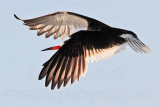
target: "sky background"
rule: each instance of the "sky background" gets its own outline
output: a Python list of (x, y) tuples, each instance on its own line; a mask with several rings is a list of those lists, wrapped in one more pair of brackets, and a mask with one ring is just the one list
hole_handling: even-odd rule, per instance
[[(0, 107), (84, 107), (88, 106), (95, 107), (159, 107), (160, 105), (160, 47), (160, 1), (158, 0), (78, 0), (42, 0), (44, 1), (36, 0), (0, 0), (0, 7), (0, 60)], [(151, 54), (138, 54), (129, 47), (124, 51), (106, 60), (88, 64), (88, 69), (84, 79), (83, 76), (78, 83), (77, 80), (72, 86), (69, 82), (66, 87), (61, 87), (60, 89), (50, 90), (50, 86), (46, 88), (44, 85), (45, 79), (38, 81), (38, 75), (42, 68), (42, 64), (50, 58), (56, 51), (41, 52), (41, 50), (62, 43), (61, 39), (54, 41), (52, 37), (46, 40), (43, 34), (41, 37), (36, 36), (36, 31), (29, 31), (27, 26), (24, 26), (21, 21), (16, 20), (13, 16), (13, 14), (17, 14), (20, 18), (25, 19), (32, 18), (55, 12), (57, 11), (70, 11), (85, 15), (99, 20), (111, 26), (121, 28), (128, 29), (134, 31), (138, 36), (151, 50)]]

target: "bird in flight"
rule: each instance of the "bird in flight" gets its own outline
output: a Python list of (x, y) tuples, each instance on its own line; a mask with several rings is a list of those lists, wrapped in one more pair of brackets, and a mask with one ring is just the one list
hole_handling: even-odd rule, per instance
[(45, 33), (45, 37), (47, 38), (53, 35), (54, 39), (61, 37), (63, 41), (66, 36), (70, 39), (64, 41), (63, 45), (55, 46), (45, 49), (42, 51), (51, 50), (57, 50), (57, 51), (48, 61), (43, 64), (43, 67), (39, 75), (39, 80), (40, 80), (45, 77), (46, 77), (45, 84), (45, 86), (48, 86), (51, 81), (51, 89), (54, 89), (57, 84), (57, 86), (58, 90), (61, 86), (63, 82), (64, 87), (65, 87), (70, 79), (71, 79), (71, 83), (72, 85), (77, 78), (79, 80), (81, 76), (85, 74), (87, 70), (87, 63), (90, 61), (96, 61), (107, 58), (125, 49), (125, 48), (128, 44), (135, 52), (140, 53), (149, 53), (150, 49), (139, 39), (135, 33), (129, 30), (122, 29), (118, 28), (115, 28), (105, 24), (104, 23), (92, 18), (86, 16), (71, 12), (56, 12), (54, 13), (35, 18), (23, 20), (14, 15), (16, 19), (23, 21), (25, 25), (29, 26), (30, 31), (31, 30), (37, 30), (37, 35), (39, 36)]

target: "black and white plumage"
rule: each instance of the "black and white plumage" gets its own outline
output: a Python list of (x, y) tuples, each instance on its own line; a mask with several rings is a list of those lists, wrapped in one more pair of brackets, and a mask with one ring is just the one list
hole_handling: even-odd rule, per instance
[[(29, 29), (33, 30), (37, 30), (37, 36), (41, 35), (45, 32), (45, 37), (47, 38), (54, 34), (54, 39), (56, 39), (61, 36), (63, 40), (66, 36), (70, 38), (66, 41), (64, 43), (59, 49), (47, 62), (43, 64), (43, 68), (39, 76), (39, 79), (46, 77), (46, 82), (45, 84), (47, 87), (52, 80), (51, 89), (54, 89), (57, 83), (58, 89), (59, 89), (64, 81), (64, 86), (66, 86), (71, 77), (71, 83), (73, 83), (78, 77), (78, 81), (82, 75), (84, 75), (87, 69), (87, 65), (88, 61), (92, 61), (96, 60), (97, 61), (101, 59), (107, 58), (125, 49), (126, 45), (128, 45), (135, 51), (141, 53), (149, 53), (150, 49), (143, 43), (139, 39), (134, 32), (127, 30), (116, 28), (111, 27), (95, 19), (89, 17), (74, 13), (70, 12), (58, 12), (32, 19), (22, 20), (23, 21), (25, 25), (29, 26)], [(54, 47), (46, 49), (47, 50), (52, 50), (53, 48)], [(22, 19), (18, 18), (15, 14), (15, 17), (20, 20)]]

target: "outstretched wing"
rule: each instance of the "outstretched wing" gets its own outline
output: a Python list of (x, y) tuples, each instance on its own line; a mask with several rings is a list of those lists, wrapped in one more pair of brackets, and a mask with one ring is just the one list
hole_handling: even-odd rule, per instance
[[(78, 31), (81, 30), (93, 29), (98, 31), (99, 27), (106, 26), (110, 27), (109, 26), (104, 24), (101, 22), (91, 18), (78, 14), (70, 12), (57, 12), (55, 13), (54, 13), (39, 17), (31, 19), (23, 20), (21, 21), (23, 21), (25, 25), (29, 26), (29, 29), (32, 30), (37, 30), (37, 34), (38, 36), (43, 34), (44, 32), (46, 38), (50, 37), (53, 33), (54, 35), (54, 39), (56, 39), (61, 36), (62, 38), (63, 39), (68, 36), (72, 35), (73, 33)], [(20, 20), (22, 20), (19, 18), (15, 15), (16, 18)]]
[(71, 83), (73, 83), (78, 77), (78, 81), (83, 73), (84, 74), (85, 74), (87, 66), (88, 60), (97, 60), (106, 58), (111, 56), (118, 52), (120, 52), (121, 48), (123, 50), (125, 46), (125, 40), (122, 38), (116, 37), (112, 37), (105, 35), (99, 31), (80, 31), (78, 32), (73, 34), (69, 40), (65, 42), (63, 46), (45, 63), (43, 68), (39, 76), (39, 79), (41, 79), (46, 76), (46, 84), (44, 85), (48, 86), (50, 82), (51, 81), (52, 81), (51, 90), (52, 88), (53, 90), (57, 83), (59, 89), (63, 82), (65, 87), (68, 82), (71, 77)]

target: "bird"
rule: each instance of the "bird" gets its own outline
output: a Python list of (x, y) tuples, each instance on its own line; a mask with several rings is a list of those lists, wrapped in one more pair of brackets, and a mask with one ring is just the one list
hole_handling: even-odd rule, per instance
[[(79, 82), (82, 75), (84, 76), (87, 70), (87, 64), (90, 62), (98, 61), (103, 59), (107, 59), (115, 54), (125, 50), (128, 44), (135, 52), (140, 53), (149, 53), (150, 49), (141, 41), (133, 31), (123, 29), (110, 26), (100, 21), (90, 17), (76, 13), (67, 11), (59, 11), (46, 15), (35, 18), (22, 20), (14, 14), (14, 17), (19, 20), (23, 21), (24, 25), (28, 25), (30, 30), (37, 30), (37, 35), (39, 36), (45, 33), (45, 37), (47, 38), (53, 35), (53, 38), (56, 39), (60, 37), (62, 38), (63, 43), (62, 45), (54, 46), (41, 51), (53, 50), (57, 50), (53, 56), (43, 64), (43, 67), (39, 75), (38, 79), (40, 80), (45, 77), (45, 84), (46, 88), (51, 82), (51, 87), (52, 91), (57, 85), (58, 90), (63, 83), (64, 88), (70, 80), (72, 85), (77, 78)], [(65, 38), (69, 38), (66, 41)]]

